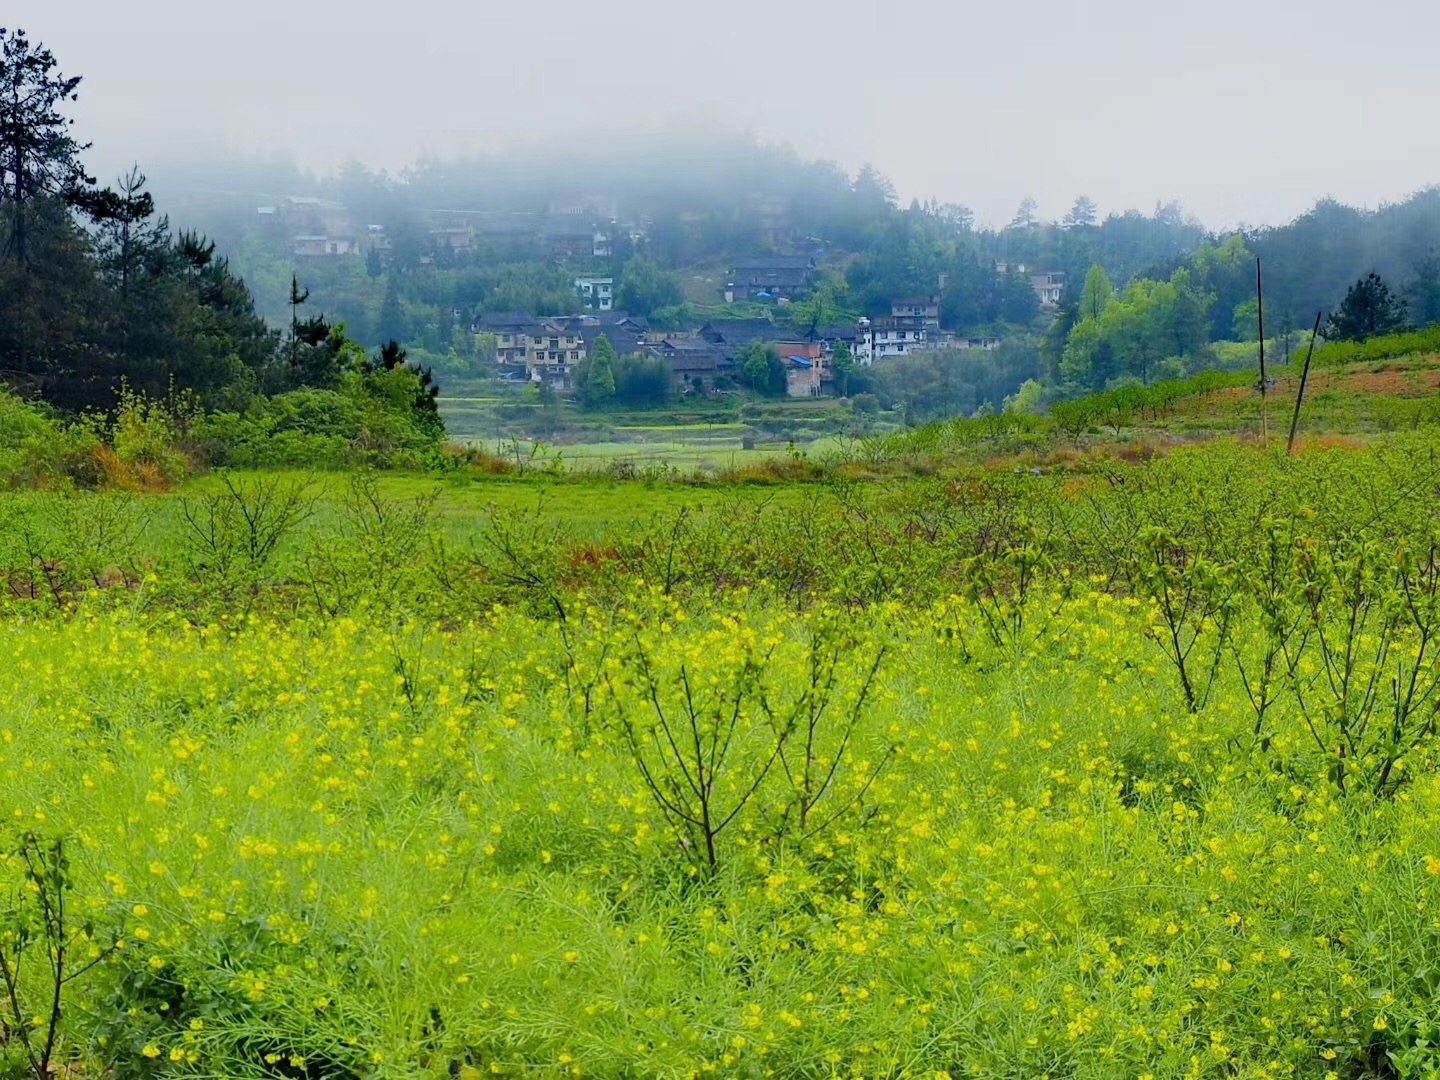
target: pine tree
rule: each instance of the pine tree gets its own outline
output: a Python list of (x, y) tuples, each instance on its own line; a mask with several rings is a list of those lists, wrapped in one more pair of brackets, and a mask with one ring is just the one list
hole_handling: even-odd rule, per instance
[(98, 247), (102, 263), (119, 288), (122, 302), (129, 299), (132, 284), (146, 261), (169, 246), (169, 221), (164, 217), (154, 220), (155, 204), (152, 195), (144, 190), (148, 179), (135, 164), (127, 174), (118, 178), (116, 190), (108, 189), (95, 193), (90, 202), (90, 215), (98, 225)]
[(298, 353), (300, 334), (300, 324), (298, 316), (299, 308), (308, 300), (310, 293), (308, 288), (302, 290), (298, 283), (298, 275), (292, 271), (292, 282), (288, 301), (292, 311), (290, 343), (290, 365), (293, 371), (298, 367)]
[(1098, 208), (1094, 200), (1088, 196), (1081, 194), (1075, 201), (1071, 209), (1065, 216), (1062, 223), (1067, 228), (1088, 228), (1097, 224)]
[(0, 26), (0, 184), (7, 202), (11, 227), (5, 251), (21, 264), (29, 261), (29, 207), (33, 200), (49, 196), (81, 201), (93, 182), (81, 165), (80, 154), (88, 148), (69, 133), (74, 121), (60, 110), (76, 100), (80, 77), (68, 77), (58, 72), (53, 54), (42, 45), (32, 45), (23, 30), (8, 32)]
[(1378, 274), (1371, 273), (1351, 286), (1338, 309), (1330, 315), (1325, 337), (1335, 340), (1363, 341), (1370, 337), (1392, 333), (1404, 329), (1407, 323), (1406, 303), (1391, 293), (1388, 287)]

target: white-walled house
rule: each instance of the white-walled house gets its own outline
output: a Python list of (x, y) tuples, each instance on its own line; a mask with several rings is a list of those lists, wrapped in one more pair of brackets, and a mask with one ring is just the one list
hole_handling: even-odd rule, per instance
[(574, 286), (580, 298), (583, 308), (587, 310), (607, 312), (613, 310), (614, 300), (614, 278), (608, 277), (585, 276), (574, 279)]
[(906, 355), (935, 347), (935, 342), (927, 328), (909, 319), (861, 319), (858, 326), (854, 354), (857, 366), (869, 366), (879, 360)]

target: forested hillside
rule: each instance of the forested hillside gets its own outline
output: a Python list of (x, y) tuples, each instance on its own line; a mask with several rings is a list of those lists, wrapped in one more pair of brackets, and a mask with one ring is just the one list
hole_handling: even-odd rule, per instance
[[(855, 175), (735, 133), (707, 132), (667, 141), (574, 146), (476, 159), (423, 162), (393, 177), (353, 163), (329, 177), (310, 176), (282, 163), (251, 161), (170, 176), (174, 204), (215, 236), (256, 287), (262, 310), (274, 320), (287, 318), (290, 277), (297, 265), (314, 299), (363, 344), (402, 340), (446, 377), (485, 371), (486, 353), (471, 331), (486, 314), (516, 312), (549, 317), (577, 310), (577, 275), (613, 277), (616, 308), (678, 333), (717, 318), (767, 316), (785, 331), (804, 333), (864, 315), (885, 316), (896, 297), (937, 295), (945, 331), (1005, 342), (1010, 373), (977, 400), (968, 392), (945, 407), (968, 411), (987, 401), (995, 408), (1024, 381), (1038, 375), (1050, 397), (1103, 388), (1116, 378), (1143, 381), (1253, 363), (1259, 331), (1254, 259), (1265, 264), (1268, 339), (1282, 353), (1297, 346), (1318, 312), (1334, 309), (1357, 280), (1376, 271), (1407, 305), (1407, 321), (1424, 326), (1440, 315), (1440, 191), (1428, 189), (1399, 204), (1361, 211), (1326, 199), (1289, 225), (1216, 233), (1172, 203), (1102, 215), (1093, 199), (1081, 194), (1060, 221), (1043, 220), (1027, 198), (1004, 228), (981, 226), (963, 204), (902, 203), (882, 173), (868, 166)], [(729, 269), (739, 259), (792, 252), (814, 257), (824, 286), (805, 304), (726, 304), (721, 297)], [(360, 237), (352, 255), (335, 258), (296, 256), (287, 232), (256, 207), (278, 208), (291, 196), (327, 207), (319, 217)], [(605, 252), (557, 253), (550, 245), (557, 221), (596, 223), (608, 236)], [(1038, 272), (1065, 283), (1059, 304), (1041, 304), (1031, 280)], [(1082, 318), (1087, 280), (1091, 319)]]

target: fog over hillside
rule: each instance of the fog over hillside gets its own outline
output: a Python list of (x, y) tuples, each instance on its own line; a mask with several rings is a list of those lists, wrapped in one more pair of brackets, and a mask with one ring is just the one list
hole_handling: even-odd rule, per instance
[[(1061, 216), (1078, 190), (1090, 192), (1106, 212), (1176, 199), (1211, 226), (1281, 223), (1325, 194), (1364, 207), (1395, 200), (1440, 178), (1440, 146), (1420, 135), (1438, 100), (1429, 51), (1440, 30), (1440, 8), (1426, 0), (1377, 0), (1359, 14), (1342, 0), (1261, 4), (1222, 0), (1156, 16), (1155, 5), (1138, 0), (990, 5), (905, 1), (884, 6), (845, 0), (826, 6), (746, 0), (699, 9), (646, 0), (600, 5), (554, 0), (519, 5), (387, 4), (259, 0), (237, 8), (148, 0), (119, 7), (94, 0), (12, 0), (5, 13), (86, 77), (77, 113), (95, 171), (107, 178), (138, 158), (160, 188), (187, 166), (258, 154), (289, 156), (302, 168), (329, 172), (351, 158), (395, 172), (420, 159), (539, 149), (563, 171), (575, 142), (622, 145), (666, 131), (738, 128), (854, 171), (867, 161), (893, 180), (901, 197), (964, 202), (982, 223), (1004, 224), (1022, 196), (1033, 195), (1044, 218)], [(671, 161), (640, 162), (663, 175)]]

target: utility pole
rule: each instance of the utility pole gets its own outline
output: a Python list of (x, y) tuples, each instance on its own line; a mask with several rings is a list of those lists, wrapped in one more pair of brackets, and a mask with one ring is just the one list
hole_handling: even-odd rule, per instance
[(1260, 383), (1262, 443), (1268, 445), (1267, 381), (1265, 361), (1265, 337), (1263, 311), (1263, 284), (1260, 258), (1256, 257), (1257, 308), (1259, 339), (1259, 369)]

